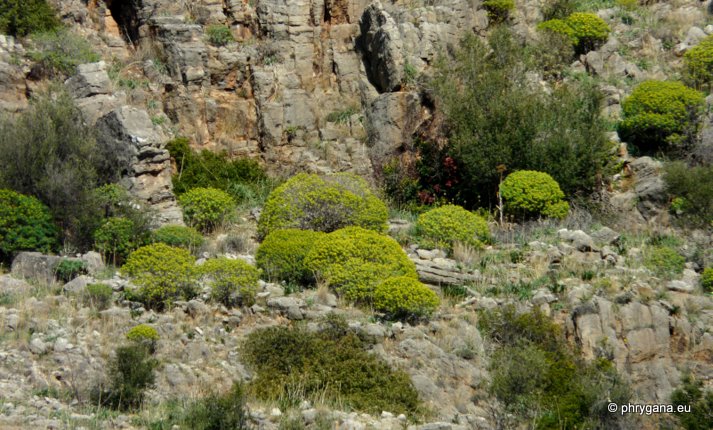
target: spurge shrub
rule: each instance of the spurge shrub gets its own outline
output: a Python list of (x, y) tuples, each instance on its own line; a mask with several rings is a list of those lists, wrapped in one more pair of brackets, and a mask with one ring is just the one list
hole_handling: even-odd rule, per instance
[(521, 170), (511, 174), (500, 184), (500, 192), (505, 204), (505, 209), (512, 214), (526, 217), (539, 216), (558, 218), (564, 218), (569, 210), (568, 203), (563, 200), (564, 194), (555, 180), (546, 173), (534, 171)]
[(316, 241), (323, 237), (326, 233), (307, 230), (291, 229), (275, 230), (267, 236), (256, 251), (256, 262), (269, 278), (275, 280), (307, 284), (314, 281), (314, 275), (311, 270), (306, 267), (304, 261)]
[(483, 218), (456, 205), (445, 205), (431, 210), (419, 216), (416, 225), (420, 245), (429, 248), (439, 248), (451, 251), (455, 242), (459, 242), (476, 247), (482, 246), (483, 242), (488, 240), (490, 235), (487, 223)]
[(412, 277), (402, 276), (390, 278), (378, 285), (374, 291), (373, 305), (376, 310), (386, 313), (387, 317), (398, 319), (415, 319), (428, 316), (438, 307), (440, 300), (436, 294), (429, 288)]
[(179, 201), (184, 213), (184, 218), (187, 223), (201, 231), (206, 232), (210, 232), (222, 223), (229, 214), (235, 208), (235, 203), (232, 197), (224, 191), (213, 188), (194, 188), (179, 197)]
[(200, 267), (200, 271), (203, 276), (208, 278), (213, 292), (213, 298), (227, 306), (246, 305), (248, 306), (254, 304), (255, 295), (257, 291), (259, 276), (259, 270), (244, 261), (238, 259), (218, 258), (208, 260)]

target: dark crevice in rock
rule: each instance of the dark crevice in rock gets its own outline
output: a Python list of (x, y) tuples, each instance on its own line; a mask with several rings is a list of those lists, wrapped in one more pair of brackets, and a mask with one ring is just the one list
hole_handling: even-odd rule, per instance
[(138, 16), (138, 12), (140, 7), (139, 0), (105, 0), (107, 7), (118, 26), (124, 39), (128, 42), (134, 45), (138, 44), (140, 21)]

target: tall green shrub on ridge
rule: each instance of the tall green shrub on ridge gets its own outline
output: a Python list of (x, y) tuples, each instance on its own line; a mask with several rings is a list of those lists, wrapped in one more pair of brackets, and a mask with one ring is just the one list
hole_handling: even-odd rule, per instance
[(13, 191), (0, 189), (0, 262), (9, 262), (16, 252), (24, 250), (46, 252), (56, 249), (58, 242), (58, 230), (54, 224), (49, 209), (35, 198), (17, 193)]

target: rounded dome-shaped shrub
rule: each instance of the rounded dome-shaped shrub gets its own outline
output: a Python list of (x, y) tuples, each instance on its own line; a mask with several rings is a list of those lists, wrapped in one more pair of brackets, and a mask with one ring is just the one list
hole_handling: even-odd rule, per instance
[(654, 246), (647, 249), (644, 254), (644, 265), (658, 276), (666, 278), (671, 278), (681, 274), (685, 268), (686, 258), (673, 249), (665, 246)]
[(229, 194), (221, 190), (213, 188), (194, 188), (179, 197), (179, 203), (182, 207), (186, 223), (203, 232), (210, 232), (222, 223), (225, 219), (235, 207), (235, 202)]
[(139, 287), (137, 293), (137, 298), (150, 308), (160, 309), (179, 298), (191, 298), (194, 294), (198, 274), (194, 258), (188, 250), (169, 246), (161, 243), (157, 243), (142, 247), (131, 253), (122, 269), (122, 273), (132, 278), (132, 282)]
[(490, 20), (496, 23), (499, 23), (504, 21), (508, 18), (510, 13), (514, 10), (515, 6), (514, 0), (486, 0), (483, 2), (483, 6), (488, 13), (488, 16)]
[(713, 292), (713, 268), (709, 267), (704, 269), (701, 275), (700, 281), (701, 285), (705, 292)]
[(537, 30), (545, 32), (550, 32), (565, 36), (569, 39), (574, 46), (578, 45), (579, 41), (575, 34), (574, 30), (565, 20), (557, 19), (553, 19), (542, 22), (537, 25)]
[(49, 209), (34, 197), (26, 196), (10, 190), (0, 190), (0, 261), (11, 259), (16, 252), (26, 250), (45, 252), (49, 252), (57, 248), (58, 230), (54, 224)]
[(416, 223), (416, 227), (419, 243), (422, 247), (433, 248), (439, 248), (451, 251), (455, 242), (459, 242), (476, 247), (482, 246), (483, 242), (489, 240), (490, 234), (487, 223), (483, 218), (456, 205), (447, 205), (430, 210), (420, 215)]
[(382, 234), (359, 227), (348, 227), (328, 234), (316, 241), (305, 260), (305, 266), (314, 272), (317, 277), (348, 300), (368, 304), (372, 299), (374, 287), (384, 279), (396, 276), (406, 276), (417, 279), (417, 272), (414, 264), (395, 240)]
[(130, 329), (126, 334), (126, 338), (131, 341), (137, 342), (150, 341), (155, 341), (159, 340), (159, 335), (156, 329), (148, 325), (144, 324), (140, 324)]
[(153, 231), (151, 235), (152, 242), (157, 243), (163, 243), (172, 246), (194, 250), (198, 248), (203, 244), (204, 240), (203, 236), (195, 229), (191, 227), (176, 225), (166, 225)]
[(392, 277), (377, 285), (374, 290), (373, 303), (375, 310), (383, 312), (390, 318), (399, 319), (408, 319), (426, 317), (430, 315), (440, 304), (440, 299), (432, 290), (412, 277), (400, 276), (402, 277)]
[(684, 66), (687, 77), (696, 88), (701, 88), (705, 86), (709, 86), (713, 81), (713, 35), (709, 35), (697, 45), (687, 51), (684, 55)]
[(260, 274), (259, 270), (246, 262), (238, 259), (218, 258), (207, 260), (199, 269), (202, 275), (209, 280), (208, 282), (212, 289), (213, 299), (229, 307), (240, 305), (249, 306), (254, 304)]
[(564, 194), (557, 183), (551, 176), (544, 172), (530, 171), (523, 170), (515, 172), (507, 176), (500, 186), (500, 194), (504, 201), (506, 211), (515, 215), (527, 217), (542, 216), (556, 218), (565, 218), (569, 210), (569, 205), (563, 200)]
[(618, 125), (619, 133), (623, 140), (635, 145), (645, 151), (654, 151), (661, 148), (678, 144), (688, 135), (694, 135), (698, 122), (697, 118), (704, 107), (704, 96), (699, 92), (687, 87), (683, 83), (674, 81), (660, 81), (650, 80), (641, 83), (633, 90), (630, 96), (623, 101), (622, 106), (623, 119)]
[(106, 220), (94, 233), (95, 248), (102, 253), (105, 259), (117, 264), (124, 260), (128, 254), (138, 246), (137, 239), (134, 234), (135, 230), (134, 224), (131, 220), (121, 217), (113, 217)]
[(568, 26), (572, 28), (573, 34), (577, 41), (577, 50), (584, 53), (596, 49), (607, 41), (611, 29), (605, 21), (593, 13), (588, 13), (576, 12), (567, 17), (565, 21)]
[(307, 284), (314, 281), (314, 274), (305, 265), (304, 260), (316, 241), (323, 237), (327, 233), (308, 230), (291, 229), (275, 230), (267, 236), (256, 251), (256, 263), (270, 279)]
[(351, 173), (342, 173), (326, 176), (302, 173), (293, 177), (270, 193), (258, 223), (258, 232), (260, 237), (265, 237), (272, 231), (289, 228), (329, 232), (353, 225), (377, 231), (385, 231), (388, 218), (388, 210), (385, 204), (373, 194), (365, 180)]

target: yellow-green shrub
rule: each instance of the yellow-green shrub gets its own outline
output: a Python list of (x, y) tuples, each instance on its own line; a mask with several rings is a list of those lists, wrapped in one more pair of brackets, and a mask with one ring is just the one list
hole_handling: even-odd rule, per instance
[(592, 13), (587, 13), (578, 12), (573, 13), (563, 20), (559, 19), (552, 19), (541, 23), (536, 27), (540, 30), (547, 31), (565, 35), (571, 40), (573, 45), (578, 53), (584, 53), (596, 49), (606, 42), (611, 29), (605, 21)]
[(270, 193), (258, 223), (258, 233), (261, 238), (275, 230), (289, 228), (329, 232), (348, 226), (354, 225), (377, 231), (385, 231), (388, 217), (388, 210), (385, 204), (373, 194), (365, 180), (353, 174), (346, 173), (324, 176), (302, 173), (291, 178)]
[(623, 101), (622, 106), (623, 119), (619, 124), (618, 129), (623, 140), (635, 145), (645, 151), (653, 151), (666, 147), (686, 145), (695, 136), (699, 122), (698, 118), (704, 108), (704, 96), (699, 92), (689, 88), (680, 82), (674, 81), (660, 81), (651, 80), (640, 83), (633, 91), (630, 96)]
[(326, 234), (309, 230), (289, 229), (274, 231), (267, 236), (256, 251), (256, 263), (270, 279), (284, 281), (290, 283), (294, 282), (301, 283), (310, 283), (314, 281), (314, 274), (305, 266), (304, 261), (316, 241)]
[(229, 307), (239, 305), (249, 306), (254, 304), (260, 274), (259, 270), (242, 260), (237, 259), (219, 258), (207, 260), (204, 264), (200, 266), (200, 271), (203, 276), (209, 279), (209, 283), (212, 289), (213, 298), (218, 301)]
[(148, 325), (144, 324), (140, 324), (130, 329), (126, 334), (126, 338), (131, 341), (135, 342), (152, 341), (156, 342), (159, 338), (159, 335), (156, 329)]
[(571, 42), (573, 46), (577, 46), (579, 41), (575, 34), (573, 29), (569, 26), (565, 20), (559, 19), (550, 19), (552, 20), (544, 21), (537, 25), (537, 29), (541, 31), (554, 33), (562, 35), (567, 37)]
[(563, 200), (564, 194), (555, 180), (548, 173), (522, 170), (511, 174), (501, 183), (500, 192), (505, 204), (506, 211), (515, 215), (526, 217), (539, 216), (558, 218), (565, 218), (569, 210), (569, 204)]
[(409, 319), (425, 317), (429, 316), (440, 305), (440, 300), (436, 294), (429, 288), (412, 277), (402, 276), (390, 278), (383, 282), (377, 285), (374, 291), (373, 304), (375, 310), (385, 312), (388, 318), (403, 319)]
[(172, 246), (186, 248), (190, 250), (195, 250), (203, 244), (204, 240), (203, 236), (195, 229), (191, 227), (176, 225), (166, 225), (152, 232), (151, 237), (154, 243), (158, 242)]
[(485, 0), (483, 3), (483, 7), (487, 10), (489, 19), (495, 23), (499, 23), (505, 21), (509, 16), (509, 15), (515, 7), (515, 3), (514, 0)]
[(672, 248), (664, 246), (655, 246), (646, 250), (644, 258), (644, 265), (658, 276), (669, 278), (673, 277), (682, 273), (685, 267), (685, 258)]
[(203, 232), (210, 232), (222, 223), (235, 207), (235, 202), (229, 194), (221, 190), (213, 188), (194, 188), (179, 197), (179, 202), (183, 210), (185, 222)]
[(13, 191), (0, 189), (0, 262), (10, 260), (17, 251), (28, 250), (47, 252), (57, 248), (58, 229), (54, 225), (49, 209), (34, 197), (22, 195)]
[(709, 35), (697, 45), (687, 51), (684, 55), (684, 60), (685, 70), (687, 77), (696, 88), (702, 88), (710, 85), (713, 80), (713, 35)]
[(147, 307), (160, 309), (179, 298), (191, 298), (194, 294), (198, 274), (194, 258), (188, 250), (169, 246), (161, 243), (157, 243), (142, 247), (131, 253), (122, 269), (122, 273), (132, 278), (132, 282), (138, 286), (137, 296)]
[(713, 268), (709, 267), (704, 269), (701, 275), (701, 285), (706, 292), (713, 292)]
[(395, 240), (379, 233), (359, 227), (348, 227), (328, 234), (317, 240), (305, 259), (305, 266), (316, 274), (318, 280), (322, 280), (348, 300), (363, 303), (369, 303), (373, 296), (373, 291), (377, 284), (384, 279), (396, 276), (406, 276), (417, 279), (415, 266)]
[(451, 252), (455, 241), (475, 247), (480, 247), (489, 239), (490, 235), (487, 223), (483, 218), (456, 205), (445, 205), (431, 210), (419, 216), (416, 225), (416, 229), (419, 243), (422, 247), (431, 248), (440, 248)]

